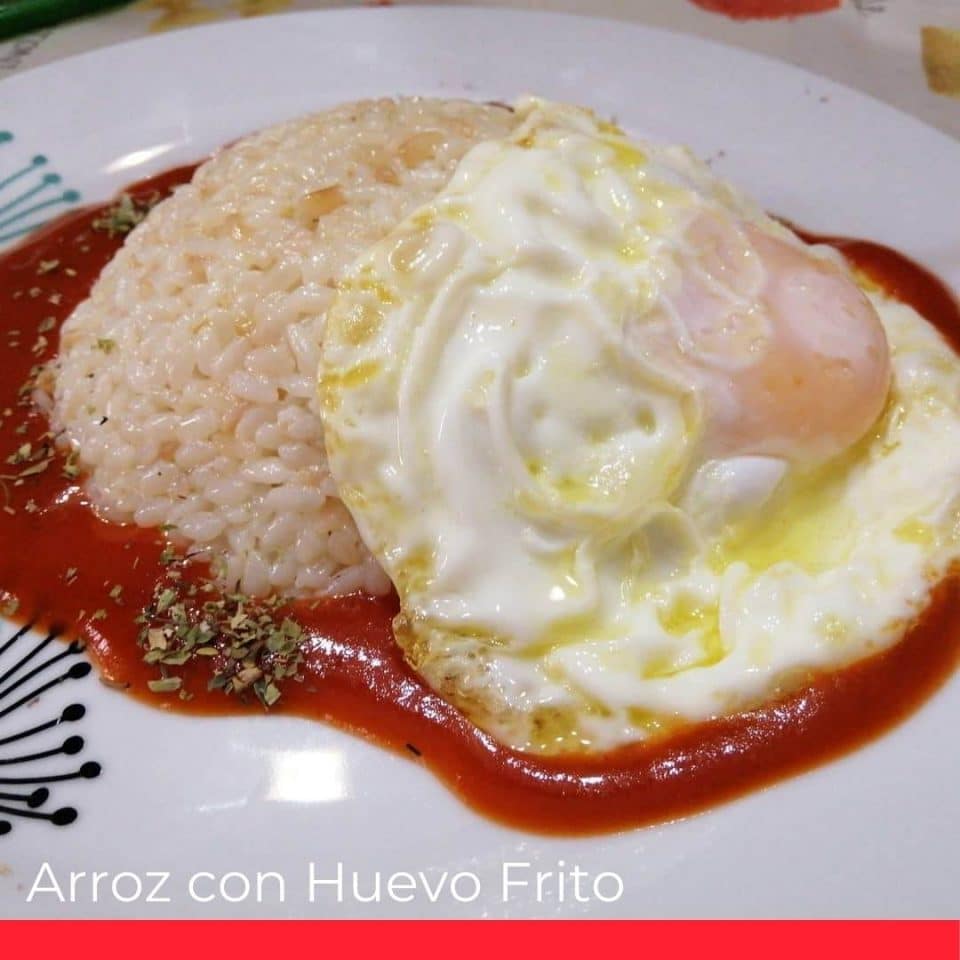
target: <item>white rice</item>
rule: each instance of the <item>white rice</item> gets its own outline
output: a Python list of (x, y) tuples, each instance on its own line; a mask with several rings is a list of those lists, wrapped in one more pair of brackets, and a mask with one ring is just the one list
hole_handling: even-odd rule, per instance
[(338, 276), (361, 252), (444, 186), (462, 155), (479, 140), (505, 136), (513, 126), (512, 114), (500, 107), (453, 101), (405, 99), (356, 103), (268, 129), (227, 148), (198, 169), (192, 181), (156, 207), (134, 231), (64, 326), (56, 376), (54, 421), (78, 451), (90, 495), (105, 519), (148, 527), (168, 525), (181, 545), (207, 549), (224, 581), (254, 595), (278, 592), (300, 595), (388, 590), (389, 582), (360, 540), (328, 471), (320, 419), (315, 407), (315, 383), (325, 314)]

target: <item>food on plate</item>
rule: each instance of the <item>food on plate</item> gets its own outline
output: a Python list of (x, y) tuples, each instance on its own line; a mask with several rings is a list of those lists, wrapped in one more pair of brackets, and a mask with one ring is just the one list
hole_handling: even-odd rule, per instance
[(401, 608), (395, 631), (413, 665), (480, 725), (520, 750), (603, 749), (752, 706), (797, 684), (812, 669), (842, 665), (897, 639), (960, 550), (955, 529), (960, 489), (960, 364), (934, 330), (914, 311), (875, 292), (865, 294), (834, 250), (805, 244), (684, 151), (636, 142), (583, 110), (529, 100), (518, 105), (519, 127), (504, 139), (479, 145), (464, 158), (448, 186), (365, 252), (349, 270), (328, 316), (321, 381), (327, 444), (333, 474), (366, 542), (398, 590)]
[(7, 613), (77, 629), (108, 682), (169, 709), (200, 713), (266, 708), (329, 720), (412, 754), (481, 810), (533, 829), (578, 832), (638, 825), (699, 808), (836, 754), (890, 726), (946, 677), (960, 649), (960, 612), (952, 573), (960, 548), (960, 314), (951, 293), (913, 262), (869, 242), (803, 239), (683, 149), (637, 140), (586, 110), (529, 97), (506, 105), (404, 98), (348, 104), (244, 138), (203, 163), (131, 187), (116, 204), (77, 212), (0, 258), (1, 322), (10, 353), (0, 401), (7, 443), (0, 532), (31, 550), (0, 556), (0, 595)]
[(443, 186), (464, 153), (480, 140), (502, 136), (515, 125), (511, 112), (501, 107), (457, 101), (409, 99), (352, 104), (276, 126), (227, 148), (201, 166), (193, 180), (160, 205), (135, 230), (64, 327), (56, 380), (54, 420), (75, 446), (97, 509), (109, 520), (170, 529), (193, 548), (205, 548), (222, 566), (222, 579), (251, 594), (386, 591), (390, 586), (360, 541), (328, 475), (314, 388), (324, 319), (338, 275), (365, 248)]

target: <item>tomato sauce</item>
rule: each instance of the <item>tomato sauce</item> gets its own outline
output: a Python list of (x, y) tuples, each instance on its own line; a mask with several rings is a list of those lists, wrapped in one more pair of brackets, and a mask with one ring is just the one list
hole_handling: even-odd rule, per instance
[[(396, 598), (351, 597), (292, 607), (307, 636), (299, 680), (286, 680), (273, 711), (321, 720), (356, 733), (425, 765), (475, 810), (514, 826), (543, 833), (586, 834), (629, 828), (686, 815), (829, 760), (869, 740), (909, 715), (946, 680), (960, 659), (960, 576), (950, 575), (936, 590), (927, 609), (899, 644), (844, 669), (824, 674), (780, 701), (738, 715), (690, 727), (665, 739), (591, 756), (539, 757), (502, 747), (431, 690), (406, 663), (391, 634)], [(147, 687), (158, 671), (144, 662), (135, 619), (162, 576), (163, 533), (107, 523), (96, 517), (62, 453), (53, 454), (46, 468), (23, 478), (24, 462), (9, 464), (23, 444), (41, 445), (49, 423), (19, 392), (35, 365), (56, 356), (59, 325), (83, 297), (123, 239), (91, 228), (105, 208), (87, 209), (66, 216), (0, 258), (0, 339), (5, 353), (0, 387), (0, 462), (4, 477), (0, 515), (0, 600), (18, 601), (16, 618), (61, 627), (65, 635), (82, 637), (105, 682), (157, 708), (194, 714), (265, 713), (258, 700), (206, 689), (212, 666), (198, 657), (177, 670), (193, 699), (153, 693)], [(922, 313), (960, 349), (960, 309), (949, 291), (931, 274), (894, 251), (862, 240), (829, 239), (861, 270)], [(194, 167), (183, 167), (133, 187), (129, 193), (142, 199), (189, 179)]]

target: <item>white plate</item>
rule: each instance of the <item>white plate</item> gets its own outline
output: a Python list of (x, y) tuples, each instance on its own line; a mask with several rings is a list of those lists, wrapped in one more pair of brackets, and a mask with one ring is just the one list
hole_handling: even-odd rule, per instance
[[(82, 817), (68, 828), (22, 823), (0, 842), (0, 915), (608, 916), (955, 915), (960, 911), (960, 761), (952, 737), (960, 717), (959, 676), (900, 728), (843, 760), (683, 822), (606, 837), (559, 841), (507, 830), (475, 816), (418, 766), (320, 724), (291, 719), (193, 719), (163, 715), (85, 680), (84, 753), (104, 762), (102, 777), (61, 787), (57, 801), (76, 803)], [(257, 127), (335, 102), (376, 94), (413, 93), (507, 99), (528, 91), (590, 105), (639, 133), (687, 143), (775, 211), (815, 230), (863, 236), (890, 244), (919, 259), (960, 289), (960, 145), (879, 103), (792, 67), (686, 37), (600, 20), (490, 10), (399, 9), (326, 12), (220, 25), (109, 48), (20, 75), (0, 85), (0, 128), (15, 132), (0, 158), (44, 153), (63, 184), (96, 201), (135, 179), (188, 160)], [(432, 885), (461, 871), (479, 877), (480, 897), (461, 904), (446, 887), (434, 904), (422, 893), (411, 903), (338, 901), (326, 886), (309, 902), (308, 865), (329, 879), (340, 862), (369, 889), (375, 872), (423, 871)], [(577, 902), (517, 887), (504, 903), (499, 876), (507, 861), (529, 862), (532, 870), (557, 871), (558, 862), (622, 876), (625, 895), (615, 903)], [(286, 881), (285, 900), (198, 903), (189, 898), (186, 880), (196, 872), (280, 873)], [(170, 903), (119, 903), (106, 880), (93, 903), (91, 871), (171, 872), (161, 892)], [(51, 893), (25, 899), (45, 860), (65, 886), (70, 871), (86, 871), (73, 904), (59, 905)], [(78, 687), (68, 684), (42, 701), (53, 706), (68, 700)], [(127, 877), (117, 890), (128, 897), (136, 885)], [(472, 895), (472, 881), (460, 878), (458, 893)], [(234, 877), (226, 891), (235, 897), (243, 885)]]

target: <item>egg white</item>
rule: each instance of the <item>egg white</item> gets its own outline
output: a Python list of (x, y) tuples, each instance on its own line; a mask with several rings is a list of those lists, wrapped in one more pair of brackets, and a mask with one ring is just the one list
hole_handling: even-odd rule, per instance
[(893, 383), (886, 408), (870, 434), (837, 459), (793, 463), (776, 456), (711, 456), (701, 392), (643, 354), (623, 350), (623, 318), (657, 303), (684, 229), (700, 209), (725, 209), (771, 235), (799, 241), (682, 150), (634, 144), (584, 111), (531, 101), (518, 106), (528, 120), (509, 140), (482, 143), (467, 155), (447, 189), (360, 258), (344, 280), (327, 322), (320, 387), (330, 466), (360, 531), (398, 590), (401, 606), (395, 632), (413, 666), (483, 728), (513, 747), (541, 751), (602, 750), (749, 706), (784, 691), (815, 670), (846, 664), (896, 640), (960, 550), (960, 363), (945, 342), (916, 312), (873, 291), (870, 296), (890, 343)]

